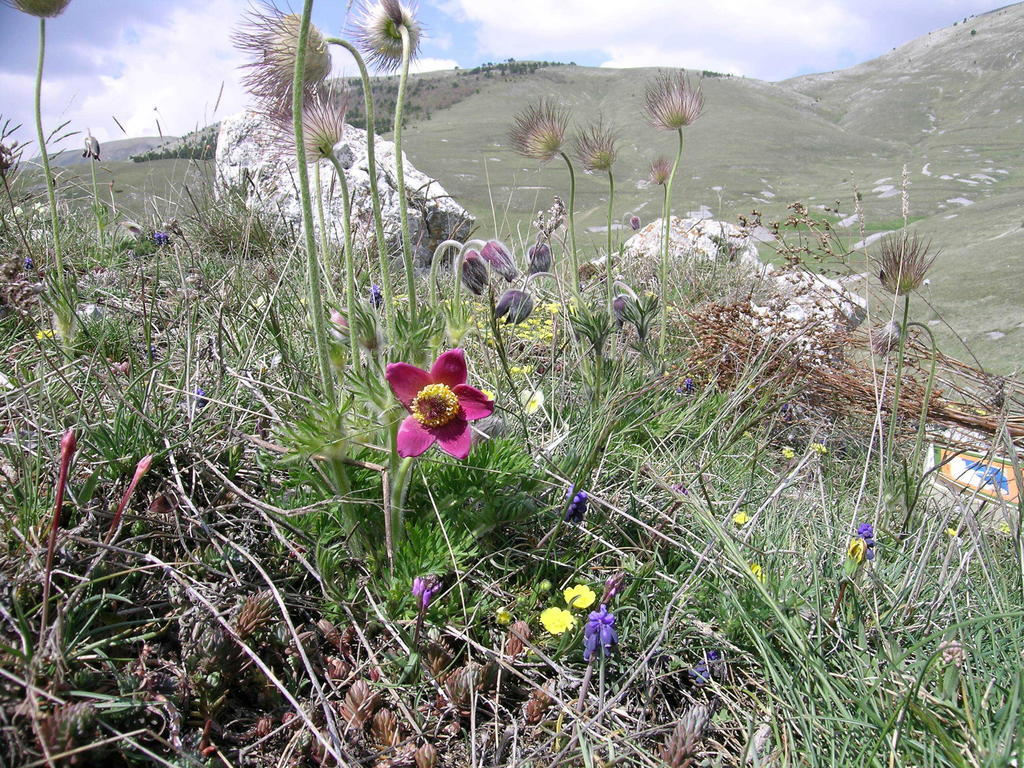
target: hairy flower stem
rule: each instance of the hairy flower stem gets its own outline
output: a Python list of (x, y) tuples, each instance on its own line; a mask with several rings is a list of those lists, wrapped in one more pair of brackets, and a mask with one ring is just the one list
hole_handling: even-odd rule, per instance
[(395, 157), (403, 257), (409, 306), (409, 319), (414, 326), (417, 309), (416, 300), (416, 291), (411, 236), (408, 224), (407, 204), (402, 147), (402, 127), (405, 97), (411, 53), (411, 43), (407, 27), (403, 25), (399, 28), (402, 38), (403, 50), (402, 63), (395, 108), (394, 131)]
[(665, 356), (668, 332), (668, 278), (671, 206), (671, 194), (674, 181), (683, 151), (683, 133), (681, 127), (677, 130), (678, 138), (678, 148), (669, 178), (665, 186), (663, 213), (664, 224), (660, 274), (661, 306), (660, 319), (661, 331), (659, 341), (659, 358), (661, 365), (665, 365)]
[(612, 287), (613, 283), (612, 260), (612, 215), (614, 199), (614, 180), (610, 168), (608, 172), (609, 194), (607, 217), (607, 238), (606, 271), (607, 308), (610, 313), (612, 311), (613, 291)]
[(886, 459), (888, 465), (892, 460), (896, 429), (899, 412), (899, 399), (901, 390), (908, 324), (910, 297), (908, 293), (904, 297), (903, 317), (900, 326), (900, 335), (898, 343), (897, 359), (893, 392), (893, 403), (890, 412), (890, 420), (886, 445)]
[[(319, 227), (320, 237), (321, 270), (323, 271), (328, 262), (329, 249), (323, 199), (323, 192), (321, 178), (320, 166), (319, 161), (314, 164), (314, 187), (317, 204), (317, 218)], [(333, 300), (333, 290), (328, 278), (327, 285), (327, 289)]]
[(570, 260), (572, 295), (578, 299), (580, 295), (579, 280), (579, 268), (576, 241), (574, 211), (576, 184), (575, 175), (570, 158), (563, 152), (559, 152), (567, 166), (570, 182), (570, 186), (568, 206), (568, 225), (570, 245)]
[(101, 219), (101, 206), (98, 195), (98, 190), (95, 169), (95, 159), (90, 157), (89, 162), (91, 174), (92, 189), (94, 201), (93, 202), (93, 210), (96, 223), (98, 243), (102, 245), (103, 239), (103, 227)]
[(390, 278), (390, 268), (377, 180), (377, 168), (375, 158), (375, 117), (371, 81), (364, 61), (358, 49), (348, 41), (338, 38), (328, 38), (326, 42), (345, 48), (353, 57), (358, 67), (363, 88), (367, 138), (367, 167), (373, 212), (375, 233), (381, 276), (382, 296), (386, 311), (388, 337), (391, 338), (391, 333), (395, 323), (395, 309)]
[(46, 19), (41, 17), (39, 31), (39, 52), (35, 88), (35, 119), (41, 159), (48, 197), (54, 245), (55, 268), (58, 284), (62, 284), (64, 267), (59, 231), (58, 215), (55, 188), (51, 174), (46, 142), (42, 127), (41, 104), (41, 93), (45, 53)]
[(342, 220), (344, 249), (344, 265), (346, 277), (346, 312), (348, 317), (350, 346), (353, 367), (358, 368), (360, 364), (359, 348), (354, 326), (355, 319), (356, 291), (354, 253), (351, 231), (351, 199), (346, 177), (340, 162), (334, 153), (331, 153), (330, 158), (336, 172), (342, 192), (343, 214)]
[(303, 108), (303, 90), (305, 63), (313, 0), (304, 0), (297, 45), (292, 105), (297, 163), (298, 183), (302, 207), (303, 223), (307, 256), (308, 299), (311, 322), (323, 391), (329, 403), (335, 402), (335, 391), (330, 362), (321, 291), (320, 266), (314, 235), (313, 216), (302, 122)]

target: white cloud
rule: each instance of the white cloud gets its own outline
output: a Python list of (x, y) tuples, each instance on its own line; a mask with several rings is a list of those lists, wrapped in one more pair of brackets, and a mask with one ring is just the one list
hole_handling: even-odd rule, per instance
[[(157, 120), (164, 135), (179, 135), (243, 108), (246, 97), (239, 83), (239, 66), (245, 58), (233, 48), (229, 37), (244, 7), (243, 0), (206, 0), (174, 9), (161, 24), (134, 21), (122, 31), (119, 41), (105, 48), (87, 47), (82, 52), (94, 63), (93, 71), (107, 74), (44, 78), (44, 124), (48, 130), (65, 121), (70, 121), (68, 130), (91, 131), (100, 141), (125, 138), (114, 117), (124, 128), (128, 136), (157, 135)], [(26, 125), (21, 140), (27, 140), (31, 132), (32, 76), (0, 73), (0, 89), (21, 111), (16, 118)]]
[(427, 57), (413, 60), (410, 64), (410, 73), (419, 73), (453, 69), (458, 66), (458, 62), (452, 59), (434, 58)]

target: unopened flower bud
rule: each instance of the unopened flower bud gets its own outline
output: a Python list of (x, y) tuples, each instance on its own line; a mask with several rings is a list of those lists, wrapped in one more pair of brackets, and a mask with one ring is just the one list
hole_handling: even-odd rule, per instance
[(495, 308), (495, 318), (506, 317), (505, 323), (517, 324), (526, 320), (530, 315), (534, 307), (534, 301), (528, 293), (520, 290), (510, 289), (501, 296)]
[(528, 273), (532, 274), (550, 271), (552, 264), (552, 258), (550, 246), (546, 243), (541, 242), (531, 246), (528, 250)]
[(487, 267), (478, 251), (471, 249), (465, 253), (462, 265), (461, 274), (463, 285), (474, 294), (482, 295), (486, 289), (489, 281)]
[(625, 321), (625, 314), (631, 298), (625, 294), (619, 294), (612, 300), (612, 308), (618, 327), (622, 328)]
[(634, 231), (638, 231), (641, 227), (641, 219), (636, 215), (631, 215), (629, 218), (629, 224), (630, 228)]
[(511, 252), (503, 243), (492, 239), (486, 243), (480, 254), (489, 265), (508, 282), (512, 282), (518, 275)]

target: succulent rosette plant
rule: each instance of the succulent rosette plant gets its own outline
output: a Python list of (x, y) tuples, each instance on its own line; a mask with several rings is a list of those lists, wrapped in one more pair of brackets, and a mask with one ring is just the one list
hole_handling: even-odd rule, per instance
[(405, 362), (389, 364), (386, 369), (385, 376), (395, 396), (410, 414), (400, 425), (397, 437), (397, 451), (404, 458), (420, 456), (436, 442), (443, 451), (460, 460), (467, 458), (472, 444), (472, 437), (469, 422), (490, 416), (494, 409), (494, 401), (480, 390), (467, 384), (467, 368), (463, 349), (455, 348), (440, 354), (429, 372)]

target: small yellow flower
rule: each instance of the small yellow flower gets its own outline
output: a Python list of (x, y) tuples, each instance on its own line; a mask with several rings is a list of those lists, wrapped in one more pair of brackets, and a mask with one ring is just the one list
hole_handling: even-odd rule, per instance
[(764, 583), (765, 581), (765, 576), (761, 565), (756, 563), (750, 565), (750, 570), (751, 572), (759, 582)]
[(512, 375), (526, 375), (530, 373), (531, 369), (526, 366), (512, 366), (509, 370)]
[(485, 389), (479, 390), (490, 400), (495, 400), (496, 398), (495, 394), (489, 390)]
[(828, 452), (828, 448), (824, 444), (815, 442), (810, 445), (810, 449), (814, 452), (820, 455), (826, 455)]
[(538, 389), (534, 390), (524, 390), (521, 394), (520, 398), (525, 411), (528, 415), (532, 415), (539, 411), (543, 407), (545, 400), (545, 396), (541, 390)]
[(744, 510), (740, 510), (732, 516), (732, 520), (736, 525), (741, 527), (747, 523), (752, 517)]
[(544, 610), (540, 616), (540, 620), (545, 629), (550, 633), (554, 635), (559, 635), (576, 625), (576, 618), (568, 611), (564, 609), (556, 607), (551, 607)]
[(52, 329), (43, 329), (38, 331), (36, 335), (36, 340), (41, 340), (55, 337), (55, 331)]
[(497, 610), (495, 615), (497, 623), (502, 626), (506, 626), (510, 624), (513, 618), (511, 613), (506, 608), (502, 608)]
[(1011, 529), (1009, 523), (1004, 520), (1000, 523), (999, 527), (999, 531), (1004, 534), (1008, 535), (1011, 533)]
[(596, 595), (590, 587), (582, 584), (578, 584), (563, 591), (564, 598), (569, 607), (581, 610), (586, 609), (593, 605), (596, 599)]
[(791, 446), (786, 446), (781, 449), (781, 454), (784, 459), (790, 460), (794, 458), (796, 454), (795, 450)]
[(848, 557), (852, 560), (859, 564), (865, 561), (867, 553), (867, 545), (866, 540), (858, 536), (851, 539), (848, 546)]
[(957, 529), (952, 527), (950, 527), (945, 530), (945, 533), (951, 537), (956, 537), (960, 534)]

